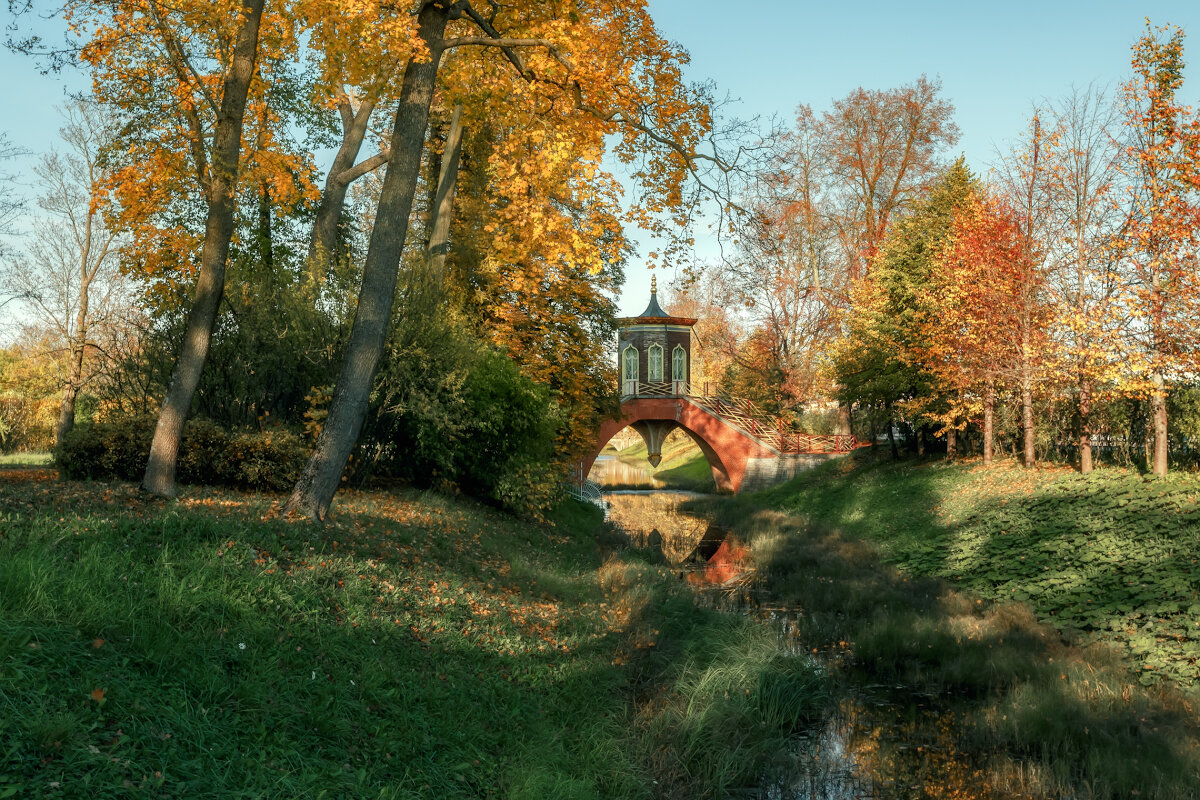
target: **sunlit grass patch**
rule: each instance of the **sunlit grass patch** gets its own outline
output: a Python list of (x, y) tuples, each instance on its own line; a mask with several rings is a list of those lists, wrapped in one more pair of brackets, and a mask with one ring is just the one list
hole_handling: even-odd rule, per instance
[[(583, 752), (582, 743), (621, 735), (621, 672), (604, 657), (610, 630), (599, 608), (594, 511), (560, 529), (535, 529), (492, 511), (406, 495), (347, 495), (329, 526), (275, 519), (272, 498), (189, 488), (177, 504), (150, 501), (125, 484), (54, 484), (20, 485), (0, 496), (0, 613), (1, 690), (0, 737), (8, 754), (0, 783), (26, 795), (88, 797), (122, 785), (189, 796), (310, 796), (322, 791), (338, 796), (477, 796), (502, 790), (519, 760)], [(599, 795), (625, 793), (628, 775), (622, 764), (568, 755), (556, 769)]]
[(774, 658), (753, 622), (697, 608), (675, 574), (640, 554), (612, 555), (620, 541), (602, 527), (595, 507), (572, 503), (560, 508), (551, 526), (531, 525), (477, 504), (416, 492), (342, 492), (327, 524), (280, 518), (276, 497), (186, 486), (175, 503), (149, 498), (130, 483), (35, 481), (0, 485), (0, 752), (0, 795), (83, 798), (142, 793), (205, 797), (643, 797), (683, 779), (663, 767), (662, 748), (684, 743), (675, 733), (685, 721), (667, 713), (694, 693), (677, 665), (717, 668), (716, 654), (737, 669), (741, 642), (756, 660), (738, 702), (750, 704), (732, 719), (756, 731), (721, 730), (748, 743), (729, 785), (753, 786), (771, 753), (756, 732), (765, 720), (782, 748), (810, 702), (803, 674)]
[(32, 467), (47, 467), (53, 463), (53, 454), (48, 452), (24, 452), (0, 454), (0, 469), (9, 468)]

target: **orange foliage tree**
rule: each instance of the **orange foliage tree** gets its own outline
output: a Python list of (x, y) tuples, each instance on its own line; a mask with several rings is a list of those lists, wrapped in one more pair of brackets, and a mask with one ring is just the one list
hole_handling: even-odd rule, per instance
[(1046, 280), (1049, 263), (1046, 244), (1051, 238), (1051, 227), (1054, 223), (1054, 196), (1061, 167), (1057, 161), (1057, 143), (1061, 130), (1043, 126), (1040, 112), (1034, 112), (1025, 135), (1012, 153), (1002, 161), (999, 171), (1002, 190), (1006, 197), (1008, 210), (1019, 227), (1022, 252), (1020, 261), (1028, 268), (1018, 300), (1018, 321), (1021, 338), (1014, 378), (1020, 397), (1020, 426), (1022, 434), (1022, 464), (1031, 468), (1036, 461), (1034, 419), (1034, 390), (1044, 384), (1050, 373), (1051, 356), (1048, 337), (1039, 337), (1039, 342), (1032, 341), (1037, 331), (1046, 326), (1037, 324), (1033, 317), (1040, 309), (1047, 312), (1052, 306), (1045, 303)]
[(1167, 472), (1167, 405), (1168, 381), (1200, 370), (1200, 278), (1195, 267), (1200, 215), (1196, 192), (1200, 187), (1200, 124), (1190, 109), (1178, 103), (1177, 94), (1183, 83), (1183, 30), (1171, 27), (1151, 28), (1148, 20), (1146, 33), (1133, 45), (1133, 78), (1123, 86), (1125, 125), (1128, 141), (1124, 164), (1129, 186), (1129, 212), (1123, 229), (1122, 260), (1126, 273), (1120, 302), (1133, 321), (1128, 334), (1131, 338), (1131, 388), (1150, 396), (1153, 428), (1152, 471), (1158, 476)]
[(1099, 91), (1089, 89), (1072, 93), (1050, 109), (1058, 131), (1050, 158), (1057, 166), (1051, 180), (1049, 223), (1056, 233), (1047, 240), (1050, 273), (1048, 283), (1052, 306), (1059, 308), (1054, 335), (1062, 381), (1074, 387), (1078, 421), (1076, 435), (1081, 473), (1092, 471), (1092, 408), (1095, 401), (1113, 392), (1122, 362), (1122, 319), (1116, 300), (1118, 287), (1117, 250), (1111, 246), (1123, 221), (1115, 200), (1118, 190), (1120, 149), (1114, 137), (1116, 122), (1114, 105)]
[(182, 430), (208, 355), (225, 285), (229, 249), (235, 227), (240, 186), (254, 186), (266, 206), (299, 193), (295, 177), (304, 173), (303, 160), (278, 144), (284, 125), (266, 102), (273, 66), (286, 60), (297, 46), (295, 25), (284, 5), (256, 0), (228, 0), (212, 3), (164, 3), (159, 0), (124, 0), (116, 3), (72, 0), (62, 10), (80, 47), (78, 57), (91, 70), (95, 98), (116, 110), (124, 123), (111, 184), (118, 223), (132, 238), (125, 260), (169, 290), (196, 280), (183, 343), (159, 416), (143, 486), (154, 494), (173, 495), (175, 488), (174, 472)]
[[(774, 394), (796, 401), (829, 396), (835, 389), (822, 379), (818, 368), (844, 330), (856, 284), (866, 279), (895, 220), (915, 208), (943, 168), (942, 154), (959, 138), (953, 119), (953, 105), (941, 95), (940, 83), (923, 78), (890, 90), (856, 89), (819, 116), (807, 104), (798, 107), (795, 127), (779, 140), (779, 157), (760, 178), (744, 204), (753, 212), (740, 233), (738, 255), (727, 264), (731, 284), (741, 293), (750, 317), (762, 332), (754, 335), (759, 354), (771, 356), (772, 370), (759, 373), (777, 375)], [(839, 408), (838, 433), (849, 434), (849, 406)]]
[(606, 347), (613, 334), (614, 301), (628, 247), (619, 222), (620, 209), (616, 183), (599, 169), (602, 142), (582, 141), (547, 118), (526, 115), (519, 125), (499, 125), (496, 116), (476, 116), (466, 146), (467, 165), (454, 226), (454, 245), (449, 258), (451, 295), (461, 297), (464, 310), (481, 338), (491, 342), (517, 362), (528, 377), (549, 387), (569, 415), (556, 448), (562, 458), (569, 459), (587, 448), (603, 413), (614, 411), (615, 375)]
[(951, 410), (956, 417), (982, 412), (983, 461), (990, 465), (993, 454), (994, 409), (999, 388), (1031, 379), (1039, 354), (1046, 352), (1046, 338), (1049, 310), (1043, 299), (1043, 278), (1027, 245), (1019, 218), (1002, 200), (985, 195), (969, 199), (955, 210), (950, 241), (937, 261), (932, 280), (922, 293), (921, 305), (934, 311), (922, 317), (921, 356), (924, 367), (961, 407)]

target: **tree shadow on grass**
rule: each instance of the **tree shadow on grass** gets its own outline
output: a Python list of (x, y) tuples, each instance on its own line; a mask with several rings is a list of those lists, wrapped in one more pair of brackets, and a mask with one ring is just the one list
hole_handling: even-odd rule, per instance
[[(750, 504), (734, 502), (723, 515), (725, 524), (751, 545), (763, 582), (758, 602), (790, 610), (801, 646), (821, 655), (858, 719), (849, 745), (861, 771), (878, 776), (884, 797), (940, 796), (970, 778), (974, 797), (1001, 797), (1180, 798), (1200, 796), (1200, 730), (1188, 699), (1166, 686), (1143, 687), (1128, 663), (1108, 648), (1065, 643), (1058, 632), (1038, 622), (1029, 604), (991, 601), (955, 590), (935, 578), (909, 578), (882, 563), (879, 548), (817, 522), (812, 515), (824, 509), (854, 527), (887, 523), (884, 513), (870, 510), (890, 496), (894, 480), (871, 480), (869, 471), (826, 493), (793, 491), (791, 506), (803, 509), (803, 516), (774, 511), (752, 511)], [(892, 504), (892, 514), (909, 514), (896, 528), (889, 556), (916, 558), (930, 570), (952, 570), (967, 558), (961, 530), (943, 524), (935, 513), (940, 499), (935, 481), (908, 481), (906, 495)], [(1052, 533), (1034, 534), (1017, 549), (996, 536), (982, 535), (971, 575), (984, 582), (999, 558), (1008, 567), (1022, 549), (1029, 566), (1005, 572), (1026, 582), (1054, 572), (1036, 559), (1038, 542), (1072, 542), (1086, 527), (1077, 520)], [(1026, 525), (1033, 519), (1023, 502), (1006, 502), (1004, 525)], [(919, 775), (920, 789), (905, 789), (883, 779), (889, 774)], [(882, 726), (896, 727), (896, 717), (905, 721), (900, 740), (878, 732)], [(1079, 601), (1066, 592), (1063, 603)]]

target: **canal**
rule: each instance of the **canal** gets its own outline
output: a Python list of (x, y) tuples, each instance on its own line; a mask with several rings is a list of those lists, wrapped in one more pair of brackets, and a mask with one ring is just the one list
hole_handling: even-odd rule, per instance
[(1038, 783), (1036, 777), (990, 764), (961, 747), (971, 723), (962, 718), (962, 698), (902, 680), (885, 680), (857, 671), (849, 642), (813, 641), (814, 617), (841, 615), (839, 609), (781, 602), (773, 593), (752, 546), (714, 524), (714, 511), (723, 500), (712, 495), (656, 489), (652, 470), (613, 458), (599, 460), (591, 478), (628, 488), (604, 490), (611, 522), (627, 536), (630, 547), (654, 550), (694, 592), (696, 602), (726, 613), (747, 616), (777, 632), (780, 648), (792, 654), (804, 653), (827, 677), (835, 698), (823, 720), (796, 735), (789, 768), (766, 779), (743, 796), (778, 800), (912, 800), (916, 798), (1025, 798), (1053, 796), (1029, 789)]

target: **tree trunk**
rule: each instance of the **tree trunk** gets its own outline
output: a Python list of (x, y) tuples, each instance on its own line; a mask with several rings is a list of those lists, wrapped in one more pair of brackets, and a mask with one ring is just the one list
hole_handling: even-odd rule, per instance
[(946, 456), (946, 461), (955, 461), (957, 454), (957, 432), (955, 428), (949, 427), (946, 432), (947, 449)]
[(839, 405), (837, 411), (837, 415), (835, 431), (836, 435), (841, 436), (850, 436), (852, 432), (851, 410), (849, 405)]
[(1090, 417), (1092, 388), (1091, 383), (1087, 378), (1081, 376), (1079, 380), (1079, 415), (1080, 419), (1079, 436), (1080, 468), (1081, 474), (1089, 474), (1093, 469), (1093, 457), (1090, 437), (1091, 433)]
[(926, 427), (922, 424), (917, 430), (916, 434), (917, 446), (917, 455), (922, 458), (926, 455)]
[(1153, 448), (1152, 471), (1155, 476), (1163, 476), (1167, 475), (1168, 465), (1167, 413), (1165, 382), (1161, 373), (1156, 372), (1152, 377), (1154, 388), (1151, 398), (1153, 433)]
[(993, 459), (994, 419), (995, 391), (994, 379), (989, 379), (986, 386), (983, 411), (984, 415), (983, 422), (983, 441), (982, 446), (983, 454), (983, 463), (986, 467), (991, 464)]
[(391, 152), (363, 271), (356, 314), (331, 405), (313, 453), (288, 502), (286, 508), (319, 519), (325, 518), (366, 415), (375, 370), (384, 348), (394, 300), (398, 268), (406, 237), (441, 51), (439, 45), (448, 20), (449, 10), (439, 2), (424, 4), (418, 16), (419, 37), (430, 47), (431, 58), (427, 61), (410, 60), (405, 70), (392, 136)]
[[(88, 250), (85, 246), (83, 261), (81, 267), (81, 282), (74, 336), (71, 341), (72, 350), (69, 374), (64, 384), (59, 416), (55, 428), (55, 447), (61, 446), (65, 436), (74, 427), (76, 400), (83, 382), (83, 367), (89, 330), (88, 317), (90, 306), (90, 284), (96, 273), (88, 271)], [(89, 231), (85, 238), (90, 240), (90, 220)]]
[(55, 441), (56, 447), (61, 447), (65, 436), (73, 429), (75, 421), (75, 413), (76, 401), (82, 381), (82, 370), (85, 346), (81, 342), (74, 345), (68, 379), (64, 384), (59, 416), (55, 428)]
[[(374, 100), (362, 100), (356, 113), (351, 107), (349, 97), (343, 95), (338, 104), (343, 126), (342, 141), (328, 174), (315, 217), (310, 239), (307, 258), (309, 266), (318, 276), (323, 275), (336, 254), (338, 225), (344, 208), (349, 186), (353, 179), (370, 170), (355, 170), (355, 164), (367, 131), (369, 119), (375, 106)], [(372, 161), (386, 163), (377, 156)]]
[(1021, 366), (1021, 395), (1023, 446), (1022, 463), (1025, 468), (1033, 468), (1036, 462), (1035, 433), (1033, 424), (1032, 391), (1032, 356), (1030, 352), (1029, 338), (1027, 330), (1023, 335)]
[(274, 267), (274, 257), (272, 219), (272, 203), (269, 185), (265, 183), (261, 186), (258, 211), (259, 222), (260, 252), (261, 267), (266, 275), (272, 275)]
[(895, 423), (894, 419), (889, 414), (888, 423), (888, 434), (893, 460), (900, 460), (899, 451), (894, 433)]
[(443, 284), (445, 264), (449, 246), (449, 232), (452, 216), (462, 139), (461, 105), (455, 105), (444, 149), (437, 188), (432, 208), (433, 217), (428, 248), (430, 275), (434, 292), (440, 294)]
[(227, 257), (234, 226), (236, 184), (241, 152), (241, 136), (249, 88), (254, 72), (264, 0), (244, 0), (243, 6), (246, 16), (236, 35), (232, 65), (224, 80), (221, 105), (214, 137), (205, 237), (202, 250), (199, 276), (180, 354), (157, 423), (142, 488), (154, 494), (169, 497), (175, 494), (175, 474), (179, 447), (185, 422), (207, 358), (223, 292)]

